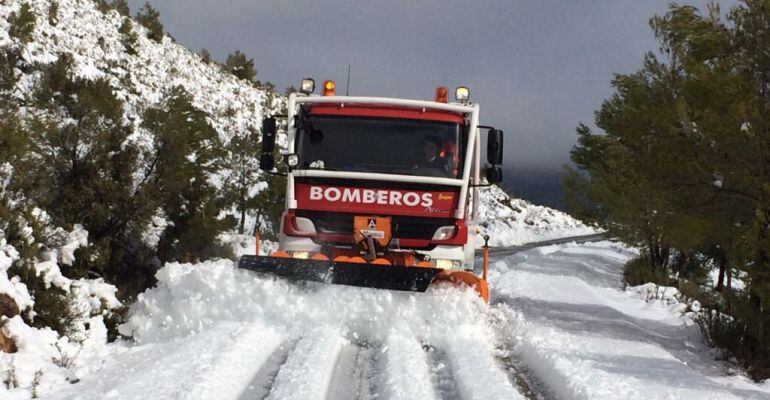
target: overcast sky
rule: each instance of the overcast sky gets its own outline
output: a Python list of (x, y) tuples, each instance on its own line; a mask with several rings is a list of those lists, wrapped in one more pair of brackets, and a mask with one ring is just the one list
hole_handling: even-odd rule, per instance
[[(165, 29), (182, 44), (194, 50), (205, 48), (219, 61), (238, 49), (255, 59), (259, 79), (274, 82), (281, 91), (291, 85), (297, 86), (303, 77), (315, 78), (318, 86), (323, 79), (335, 79), (339, 91), (344, 89), (348, 63), (352, 66), (350, 94), (431, 99), (436, 86), (445, 85), (451, 89), (460, 84), (470, 87), (472, 100), (481, 104), (482, 122), (504, 130), (506, 137), (506, 164), (516, 166), (559, 168), (567, 161), (575, 138), (575, 127), (580, 122), (592, 125), (594, 112), (612, 92), (610, 82), (613, 73), (629, 73), (639, 68), (644, 53), (657, 47), (647, 22), (653, 14), (665, 12), (669, 0), (585, 0), (579, 1), (531, 0), (483, 1), (430, 0), (351, 1), (347, 0), (151, 0), (151, 4), (160, 11)], [(131, 9), (134, 13), (145, 0), (130, 0)], [(703, 7), (706, 1), (678, 1)]]

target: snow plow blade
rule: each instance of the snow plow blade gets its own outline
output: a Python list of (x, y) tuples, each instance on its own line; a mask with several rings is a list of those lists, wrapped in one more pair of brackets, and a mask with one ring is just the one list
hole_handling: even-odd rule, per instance
[(248, 255), (244, 255), (239, 259), (238, 268), (281, 277), (291, 280), (312, 281), (324, 283), (393, 290), (424, 292), (442, 270), (437, 268), (394, 266), (385, 266), (381, 265), (306, 259), (298, 259)]

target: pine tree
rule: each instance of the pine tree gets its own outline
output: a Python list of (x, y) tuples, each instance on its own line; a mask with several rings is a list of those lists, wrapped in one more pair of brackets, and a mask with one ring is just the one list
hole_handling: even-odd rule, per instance
[(113, 0), (111, 6), (123, 16), (128, 17), (130, 17), (130, 8), (127, 0)]
[(224, 152), (218, 135), (208, 122), (206, 113), (194, 107), (188, 94), (181, 88), (176, 88), (169, 96), (165, 104), (147, 111), (144, 118), (144, 127), (150, 130), (155, 136), (156, 181), (165, 214), (169, 216), (170, 225), (163, 233), (158, 249), (160, 258), (165, 261), (176, 260), (192, 261), (197, 259), (228, 255), (226, 249), (216, 240), (219, 234), (233, 225), (232, 221), (220, 216), (220, 211), (225, 202), (218, 190), (209, 181), (220, 171)]
[(147, 192), (148, 186), (134, 182), (141, 155), (140, 150), (127, 139), (133, 131), (123, 120), (124, 105), (115, 96), (109, 83), (104, 80), (85, 80), (72, 77), (70, 58), (62, 55), (56, 63), (42, 68), (39, 82), (34, 92), (32, 104), (37, 111), (24, 121), (28, 143), (25, 153), (14, 162), (17, 171), (12, 188), (24, 193), (32, 202), (48, 212), (56, 226), (69, 227), (73, 223), (81, 223), (89, 232), (91, 246), (77, 250), (76, 263), (71, 270), (73, 278), (101, 276), (130, 292), (143, 289), (152, 283), (151, 275), (141, 270), (149, 264), (137, 265), (133, 262), (142, 251), (141, 236), (143, 230), (157, 206)]
[(260, 182), (259, 161), (259, 145), (257, 132), (253, 131), (244, 136), (237, 136), (231, 139), (227, 147), (227, 155), (223, 169), (229, 173), (223, 185), (223, 195), (229, 203), (233, 205), (238, 215), (238, 232), (244, 235), (247, 214), (251, 213), (255, 207), (255, 197)]
[(126, 50), (129, 55), (133, 55), (137, 54), (138, 38), (137, 34), (133, 29), (133, 25), (130, 18), (124, 17), (121, 25), (118, 31), (121, 35), (121, 41)]
[(148, 29), (147, 37), (159, 43), (162, 41), (164, 33), (163, 26), (160, 21), (160, 13), (149, 4), (147, 1), (138, 11), (135, 18), (136, 22)]
[(224, 66), (225, 70), (231, 73), (240, 79), (254, 83), (257, 72), (254, 66), (254, 59), (247, 59), (246, 55), (237, 50), (228, 56), (223, 66)]
[(200, 55), (201, 60), (208, 64), (212, 62), (211, 54), (210, 53), (207, 49), (203, 48), (198, 52), (199, 57)]
[(55, 26), (58, 24), (59, 20), (59, 15), (58, 17), (59, 9), (59, 5), (58, 1), (54, 0), (52, 0), (49, 7), (48, 14), (48, 20), (50, 25)]
[(14, 12), (8, 16), (9, 28), (8, 32), (10, 36), (19, 39), (22, 43), (26, 43), (31, 40), (31, 36), (35, 28), (37, 22), (37, 18), (34, 11), (30, 5), (26, 2), (21, 5), (18, 13)]
[[(651, 25), (660, 43), (661, 62), (650, 55), (639, 73), (615, 78), (616, 93), (597, 114), (597, 124), (607, 135), (593, 135), (585, 128), (580, 127), (578, 144), (571, 156), (580, 171), (572, 171), (567, 181), (571, 204), (608, 228), (611, 233), (646, 249), (653, 265), (669, 258), (655, 252), (655, 240), (639, 241), (645, 234), (658, 241), (659, 247), (677, 249), (678, 261), (666, 274), (677, 276), (684, 285), (705, 267), (696, 264), (717, 265), (720, 271), (717, 287), (722, 293), (722, 301), (709, 300), (709, 306), (722, 310), (724, 306), (733, 318), (727, 319), (710, 313), (701, 320), (709, 342), (724, 348), (741, 362), (755, 380), (770, 377), (770, 242), (770, 72), (770, 0), (747, 0), (730, 10), (725, 21), (718, 7), (712, 4), (703, 15), (695, 7), (672, 5), (667, 15), (652, 18)], [(741, 292), (731, 291), (729, 283), (732, 270), (741, 270), (748, 274), (747, 289)]]

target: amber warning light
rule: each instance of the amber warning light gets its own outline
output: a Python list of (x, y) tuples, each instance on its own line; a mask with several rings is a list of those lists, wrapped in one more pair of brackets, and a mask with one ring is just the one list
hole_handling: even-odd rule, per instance
[(335, 94), (335, 82), (331, 80), (328, 80), (324, 82), (323, 87), (323, 96), (334, 96)]
[(434, 101), (436, 102), (447, 103), (448, 92), (447, 88), (443, 86), (439, 86), (436, 90)]

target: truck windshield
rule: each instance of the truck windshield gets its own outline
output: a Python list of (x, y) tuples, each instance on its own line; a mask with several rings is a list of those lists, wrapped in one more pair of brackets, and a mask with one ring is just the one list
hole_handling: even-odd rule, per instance
[(368, 172), (456, 178), (460, 178), (462, 174), (466, 134), (463, 126), (457, 123), (406, 119), (328, 116), (310, 116), (298, 125), (297, 151), (299, 155), (301, 169), (319, 169), (339, 171)]

